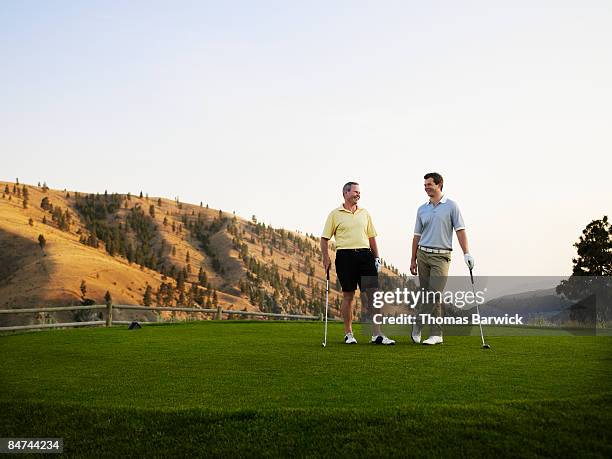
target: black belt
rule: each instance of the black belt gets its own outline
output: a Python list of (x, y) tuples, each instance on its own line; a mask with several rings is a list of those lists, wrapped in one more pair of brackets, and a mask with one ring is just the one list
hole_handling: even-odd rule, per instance
[(339, 251), (352, 252), (364, 252), (371, 251), (371, 249), (369, 248), (357, 248), (355, 249), (337, 249), (338, 253)]

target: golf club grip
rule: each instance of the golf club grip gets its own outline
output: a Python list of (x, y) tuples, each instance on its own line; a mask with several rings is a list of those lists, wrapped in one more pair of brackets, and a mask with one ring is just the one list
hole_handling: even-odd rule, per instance
[(471, 281), (472, 285), (474, 285), (474, 280), (473, 275), (472, 268), (469, 269)]
[(326, 270), (326, 278), (328, 282), (330, 278), (329, 275), (329, 271), (330, 271), (328, 267)]

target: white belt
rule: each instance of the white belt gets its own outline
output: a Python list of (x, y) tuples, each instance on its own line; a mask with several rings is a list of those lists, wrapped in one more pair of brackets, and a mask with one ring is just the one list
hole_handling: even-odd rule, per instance
[(423, 246), (419, 246), (418, 248), (423, 251), (428, 253), (443, 254), (449, 254), (453, 251), (449, 249), (444, 249), (432, 248)]

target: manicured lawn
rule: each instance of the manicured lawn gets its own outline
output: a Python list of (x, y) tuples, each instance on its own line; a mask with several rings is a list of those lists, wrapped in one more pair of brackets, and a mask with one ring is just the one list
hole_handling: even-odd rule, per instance
[(493, 350), (481, 350), (478, 336), (447, 336), (443, 346), (428, 347), (410, 344), (404, 336), (395, 347), (372, 346), (357, 332), (358, 346), (341, 345), (341, 324), (330, 324), (330, 343), (326, 349), (321, 348), (322, 324), (226, 321), (150, 326), (130, 332), (124, 327), (49, 331), (0, 336), (0, 437), (20, 436), (64, 437), (65, 452), (75, 455), (223, 455), (240, 453), (254, 455), (337, 455), (359, 457), (374, 455), (513, 455), (526, 456), (549, 455), (611, 456), (612, 336), (497, 336), (488, 338)]

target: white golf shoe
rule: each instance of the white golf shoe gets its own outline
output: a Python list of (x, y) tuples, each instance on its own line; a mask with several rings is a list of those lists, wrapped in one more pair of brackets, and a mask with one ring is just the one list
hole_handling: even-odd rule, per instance
[(422, 342), (422, 344), (427, 345), (431, 345), (442, 344), (443, 342), (443, 338), (440, 336), (430, 336), (429, 338)]
[(372, 336), (371, 343), (373, 344), (390, 345), (394, 345), (395, 341), (389, 338), (384, 335), (378, 335), (376, 336)]
[(421, 342), (421, 338), (422, 326), (420, 325), (415, 324), (412, 326), (411, 337), (412, 341), (417, 344)]
[(352, 332), (350, 332), (345, 335), (344, 340), (345, 344), (357, 344), (357, 340), (354, 337)]

